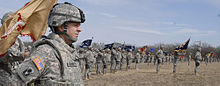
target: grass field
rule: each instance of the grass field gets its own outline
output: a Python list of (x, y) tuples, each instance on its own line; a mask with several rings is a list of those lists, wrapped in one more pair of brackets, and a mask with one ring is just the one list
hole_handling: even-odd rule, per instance
[(179, 62), (177, 68), (177, 73), (172, 73), (173, 63), (161, 65), (161, 68), (159, 73), (157, 75), (155, 68), (157, 67), (151, 63), (152, 64), (143, 63), (139, 64), (139, 68), (138, 70), (134, 69), (135, 64), (133, 62), (131, 66), (132, 69), (128, 71), (125, 70), (125, 64), (122, 70), (115, 73), (109, 73), (109, 69), (107, 74), (103, 75), (96, 75), (95, 73), (95, 69), (92, 70), (92, 72), (91, 79), (87, 80), (85, 80), (85, 86), (220, 86), (220, 63), (216, 62), (206, 65), (203, 61), (199, 67), (199, 71), (197, 75), (194, 74), (194, 64), (193, 60), (189, 66), (188, 67), (187, 62)]

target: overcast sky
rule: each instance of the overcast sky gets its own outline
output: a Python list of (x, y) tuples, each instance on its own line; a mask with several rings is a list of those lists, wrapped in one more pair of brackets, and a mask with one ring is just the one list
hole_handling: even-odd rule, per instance
[[(158, 43), (163, 43), (167, 44), (174, 43), (184, 43), (191, 36), (191, 44), (198, 40), (208, 43), (214, 46), (219, 46), (220, 44), (220, 0), (59, 0), (60, 3), (66, 1), (71, 3), (82, 9), (86, 15), (86, 22), (82, 26), (82, 31), (79, 36), (79, 43), (86, 39), (94, 37), (94, 42), (110, 43), (115, 42), (126, 43), (140, 46), (145, 45), (152, 45)], [(21, 8), (24, 4), (31, 0), (1, 0), (0, 7), (0, 16), (2, 17), (5, 12), (11, 11), (15, 11)]]

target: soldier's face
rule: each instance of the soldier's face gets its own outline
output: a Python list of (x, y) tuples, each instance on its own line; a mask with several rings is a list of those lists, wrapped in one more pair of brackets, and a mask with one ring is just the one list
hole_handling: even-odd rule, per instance
[[(68, 38), (66, 37), (68, 36), (61, 34), (63, 35), (59, 35), (63, 40), (64, 38), (64, 41), (68, 44), (72, 44), (72, 43), (77, 41), (79, 33), (80, 31), (81, 33), (81, 27), (80, 29), (81, 24), (79, 23), (70, 22), (68, 23), (67, 32), (65, 32), (69, 35), (70, 39)], [(64, 31), (64, 23), (62, 26), (58, 27), (58, 30), (62, 32)]]
[(80, 28), (81, 24), (79, 23), (77, 23), (69, 22), (68, 26), (67, 33), (71, 38), (78, 39), (79, 32), (81, 32), (81, 26)]

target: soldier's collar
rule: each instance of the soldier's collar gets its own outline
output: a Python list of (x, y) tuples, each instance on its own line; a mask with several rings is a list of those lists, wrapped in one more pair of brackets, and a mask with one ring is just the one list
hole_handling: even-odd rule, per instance
[(71, 47), (74, 45), (69, 46), (71, 45), (66, 44), (62, 38), (60, 38), (58, 34), (52, 33), (48, 35), (48, 38), (53, 39), (59, 42), (60, 43), (62, 43), (67, 50), (71, 52), (74, 52), (74, 47)]

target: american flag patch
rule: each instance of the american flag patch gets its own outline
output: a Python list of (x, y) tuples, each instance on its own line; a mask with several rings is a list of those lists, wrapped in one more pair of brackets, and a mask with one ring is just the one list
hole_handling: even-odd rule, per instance
[(43, 69), (44, 65), (42, 62), (42, 60), (38, 57), (36, 57), (33, 61), (35, 65), (38, 69), (39, 71)]

